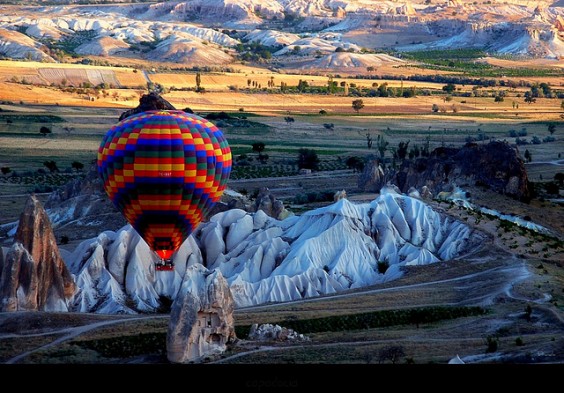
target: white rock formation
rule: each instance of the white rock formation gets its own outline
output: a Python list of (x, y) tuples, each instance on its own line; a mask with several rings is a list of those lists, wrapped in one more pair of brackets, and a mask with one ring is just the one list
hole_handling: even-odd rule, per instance
[(41, 44), (29, 37), (21, 33), (0, 28), (0, 56), (15, 59), (25, 59), (29, 58), (36, 61), (54, 62), (54, 59), (41, 50), (42, 46)]
[[(217, 214), (201, 225), (183, 244), (174, 257), (175, 270), (171, 272), (155, 272), (153, 264), (156, 258), (147, 245), (129, 225), (117, 232), (107, 231), (93, 239), (82, 242), (73, 253), (64, 257), (80, 288), (75, 298), (75, 309), (80, 311), (103, 312), (127, 312), (156, 310), (159, 306), (159, 296), (175, 299), (188, 266), (201, 263), (210, 270), (218, 270), (227, 279), (236, 305), (240, 307), (270, 302), (288, 301), (337, 292), (393, 280), (401, 275), (400, 267), (404, 265), (418, 265), (450, 260), (477, 247), (484, 237), (463, 223), (439, 214), (421, 200), (402, 195), (390, 188), (383, 188), (380, 196), (370, 203), (354, 204), (344, 199), (326, 207), (317, 209), (279, 221), (262, 212), (248, 213), (239, 209), (232, 209)], [(384, 274), (378, 271), (378, 261), (389, 265)]]
[(460, 355), (456, 355), (455, 357), (449, 360), (448, 364), (465, 364), (465, 362), (458, 356)]
[(244, 41), (257, 42), (263, 45), (272, 47), (279, 46), (286, 46), (291, 44), (300, 39), (298, 35), (290, 33), (285, 32), (281, 32), (273, 30), (263, 30), (255, 29), (247, 34), (244, 38)]
[(277, 325), (267, 324), (253, 324), (248, 335), (248, 339), (258, 341), (309, 341), (309, 337), (303, 335), (291, 329)]
[(168, 360), (174, 363), (180, 363), (199, 362), (209, 357), (223, 353), (227, 349), (226, 344), (235, 339), (233, 312), (234, 308), (233, 300), (227, 282), (219, 271), (210, 271), (201, 265), (193, 265), (188, 268), (181, 289), (175, 299), (172, 307), (166, 342)]

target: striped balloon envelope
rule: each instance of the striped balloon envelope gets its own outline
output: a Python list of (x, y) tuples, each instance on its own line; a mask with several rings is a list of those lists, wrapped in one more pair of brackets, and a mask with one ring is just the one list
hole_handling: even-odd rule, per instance
[(107, 132), (99, 148), (97, 158), (97, 168), (106, 192), (113, 203), (126, 219), (161, 259), (161, 264), (168, 260), (166, 271), (172, 269), (170, 261), (173, 254), (187, 237), (196, 229), (202, 220), (222, 195), (230, 174), (232, 162), (230, 147), (221, 130), (204, 118), (177, 110), (151, 110), (134, 115), (120, 121)]

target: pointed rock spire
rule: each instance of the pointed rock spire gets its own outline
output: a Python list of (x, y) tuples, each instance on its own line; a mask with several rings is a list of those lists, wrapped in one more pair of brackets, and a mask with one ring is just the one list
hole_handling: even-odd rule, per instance
[(74, 280), (61, 257), (49, 219), (40, 201), (33, 193), (28, 199), (21, 215), (13, 245), (7, 252), (1, 265), (2, 269), (0, 276), (0, 311), (38, 310), (43, 311), (68, 311), (68, 302), (74, 295), (76, 287)]
[(234, 306), (233, 298), (226, 280), (219, 270), (210, 271), (200, 264), (196, 264), (187, 268), (183, 284), (172, 306), (170, 321), (167, 334), (167, 359), (174, 363), (180, 363), (199, 362), (210, 356), (221, 354), (226, 350), (226, 345), (235, 339), (234, 322), (233, 314)]

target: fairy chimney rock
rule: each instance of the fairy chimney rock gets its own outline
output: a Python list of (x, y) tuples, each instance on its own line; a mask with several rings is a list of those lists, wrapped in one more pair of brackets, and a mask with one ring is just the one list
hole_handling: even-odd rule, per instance
[(234, 328), (234, 320), (233, 316), (234, 304), (232, 295), (227, 282), (218, 270), (210, 271), (200, 264), (196, 264), (187, 268), (186, 274), (181, 288), (173, 303), (171, 313), (166, 342), (168, 361), (175, 363), (193, 363), (200, 362), (224, 352), (227, 348), (227, 344), (236, 339)]
[(13, 245), (6, 253), (1, 264), (2, 269), (0, 273), (0, 311), (19, 311), (23, 310), (44, 311), (68, 311), (68, 305), (75, 293), (76, 287), (74, 280), (61, 257), (49, 219), (40, 201), (32, 194), (28, 199), (20, 218)]

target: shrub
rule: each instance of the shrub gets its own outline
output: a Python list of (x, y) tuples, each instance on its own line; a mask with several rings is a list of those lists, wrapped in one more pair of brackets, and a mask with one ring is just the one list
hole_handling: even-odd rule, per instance
[(545, 143), (553, 142), (557, 139), (555, 137), (551, 136), (547, 136), (541, 140)]
[(492, 336), (488, 336), (486, 339), (486, 343), (487, 347), (486, 349), (486, 353), (493, 353), (497, 351), (499, 344), (499, 339), (496, 337)]
[(49, 127), (43, 126), (42, 126), (39, 131), (43, 136), (47, 136), (45, 135), (52, 133), (51, 129), (47, 128)]
[(380, 350), (379, 356), (379, 360), (380, 362), (389, 360), (390, 361), (394, 364), (400, 359), (400, 358), (405, 356), (405, 353), (403, 347), (399, 345), (392, 345), (394, 346), (385, 347)]
[(307, 169), (318, 170), (320, 160), (319, 159), (316, 152), (312, 149), (302, 148), (298, 152), (298, 160), (297, 164), (300, 169), (305, 168)]
[(547, 193), (554, 195), (558, 195), (559, 193), (559, 187), (557, 183), (553, 181), (552, 181), (545, 183), (544, 186)]
[(75, 169), (77, 172), (82, 170), (84, 168), (84, 164), (81, 163), (77, 161), (73, 161), (71, 165), (73, 169)]
[(357, 113), (358, 114), (361, 108), (362, 109), (364, 106), (364, 104), (362, 99), (355, 99), (357, 100), (353, 100), (352, 105), (353, 108)]
[(527, 304), (526, 308), (525, 309), (525, 319), (530, 322), (531, 320), (532, 308), (530, 304)]
[(352, 156), (354, 157), (349, 157), (345, 162), (348, 168), (361, 172), (364, 168), (365, 164), (363, 160), (357, 157)]
[(56, 172), (60, 171), (59, 170), (55, 161), (51, 160), (47, 161), (46, 160), (43, 164), (51, 173)]

